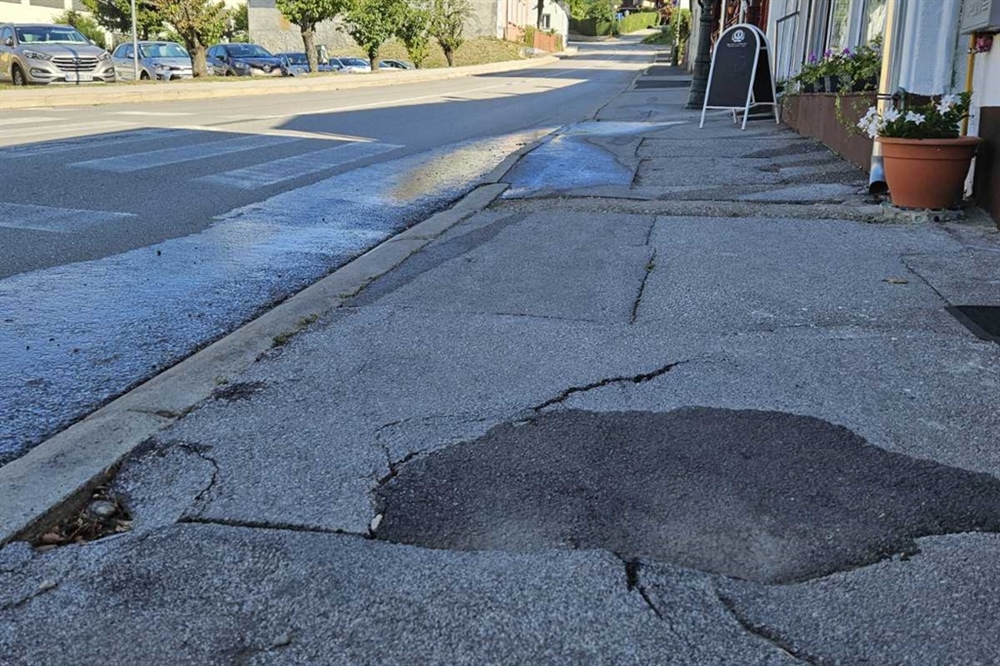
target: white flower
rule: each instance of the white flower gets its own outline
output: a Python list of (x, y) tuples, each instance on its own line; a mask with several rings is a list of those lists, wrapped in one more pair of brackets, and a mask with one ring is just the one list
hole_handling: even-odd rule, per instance
[(865, 115), (858, 121), (857, 126), (864, 131), (869, 137), (874, 139), (877, 136), (883, 125), (882, 120), (875, 107), (870, 107)]
[(955, 106), (959, 100), (958, 96), (950, 94), (948, 95), (944, 95), (938, 104), (937, 109), (939, 113), (945, 113)]
[(921, 125), (926, 119), (926, 115), (913, 112), (907, 112), (905, 119), (908, 122), (912, 122), (917, 125)]
[(894, 108), (888, 108), (883, 115), (883, 120), (888, 123), (898, 120), (901, 116), (900, 112)]

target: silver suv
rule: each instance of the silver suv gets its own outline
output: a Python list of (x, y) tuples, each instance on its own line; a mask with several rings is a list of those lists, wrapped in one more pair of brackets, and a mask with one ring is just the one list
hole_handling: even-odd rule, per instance
[(72, 26), (47, 24), (0, 24), (0, 81), (11, 81), (14, 85), (61, 83), (113, 82), (115, 78), (114, 67), (110, 54), (104, 49), (95, 45)]

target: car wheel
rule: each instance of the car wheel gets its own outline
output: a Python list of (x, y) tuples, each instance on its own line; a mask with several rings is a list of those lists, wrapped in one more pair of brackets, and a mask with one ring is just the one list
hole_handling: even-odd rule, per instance
[(235, 75), (233, 71), (231, 69), (227, 69), (225, 73), (225, 76), (233, 76)]
[(13, 85), (18, 86), (23, 86), (27, 85), (27, 81), (25, 76), (22, 70), (19, 66), (15, 64), (12, 68), (12, 75)]
[(144, 71), (140, 73), (140, 81), (143, 81), (151, 79), (150, 78), (149, 74)]

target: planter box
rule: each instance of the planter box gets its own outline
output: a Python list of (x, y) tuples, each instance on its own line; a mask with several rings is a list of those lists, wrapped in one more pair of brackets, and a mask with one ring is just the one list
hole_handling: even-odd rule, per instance
[[(835, 106), (837, 95), (830, 93), (787, 95), (783, 100), (782, 120), (800, 134), (814, 138), (867, 173), (870, 167), (871, 156), (873, 141), (858, 129), (850, 134), (847, 127), (838, 120)], [(873, 91), (862, 93), (844, 93), (840, 94), (843, 117), (853, 126), (876, 101), (876, 95)]]

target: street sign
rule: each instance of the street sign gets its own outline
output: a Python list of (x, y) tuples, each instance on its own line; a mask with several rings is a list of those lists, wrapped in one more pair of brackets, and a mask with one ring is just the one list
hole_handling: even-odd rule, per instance
[(724, 31), (715, 45), (703, 107), (700, 127), (703, 127), (707, 109), (726, 109), (732, 111), (736, 123), (736, 110), (743, 110), (743, 120), (742, 129), (745, 129), (750, 109), (756, 106), (770, 106), (774, 108), (775, 121), (780, 123), (770, 57), (771, 51), (767, 37), (759, 28), (750, 24), (737, 24)]

